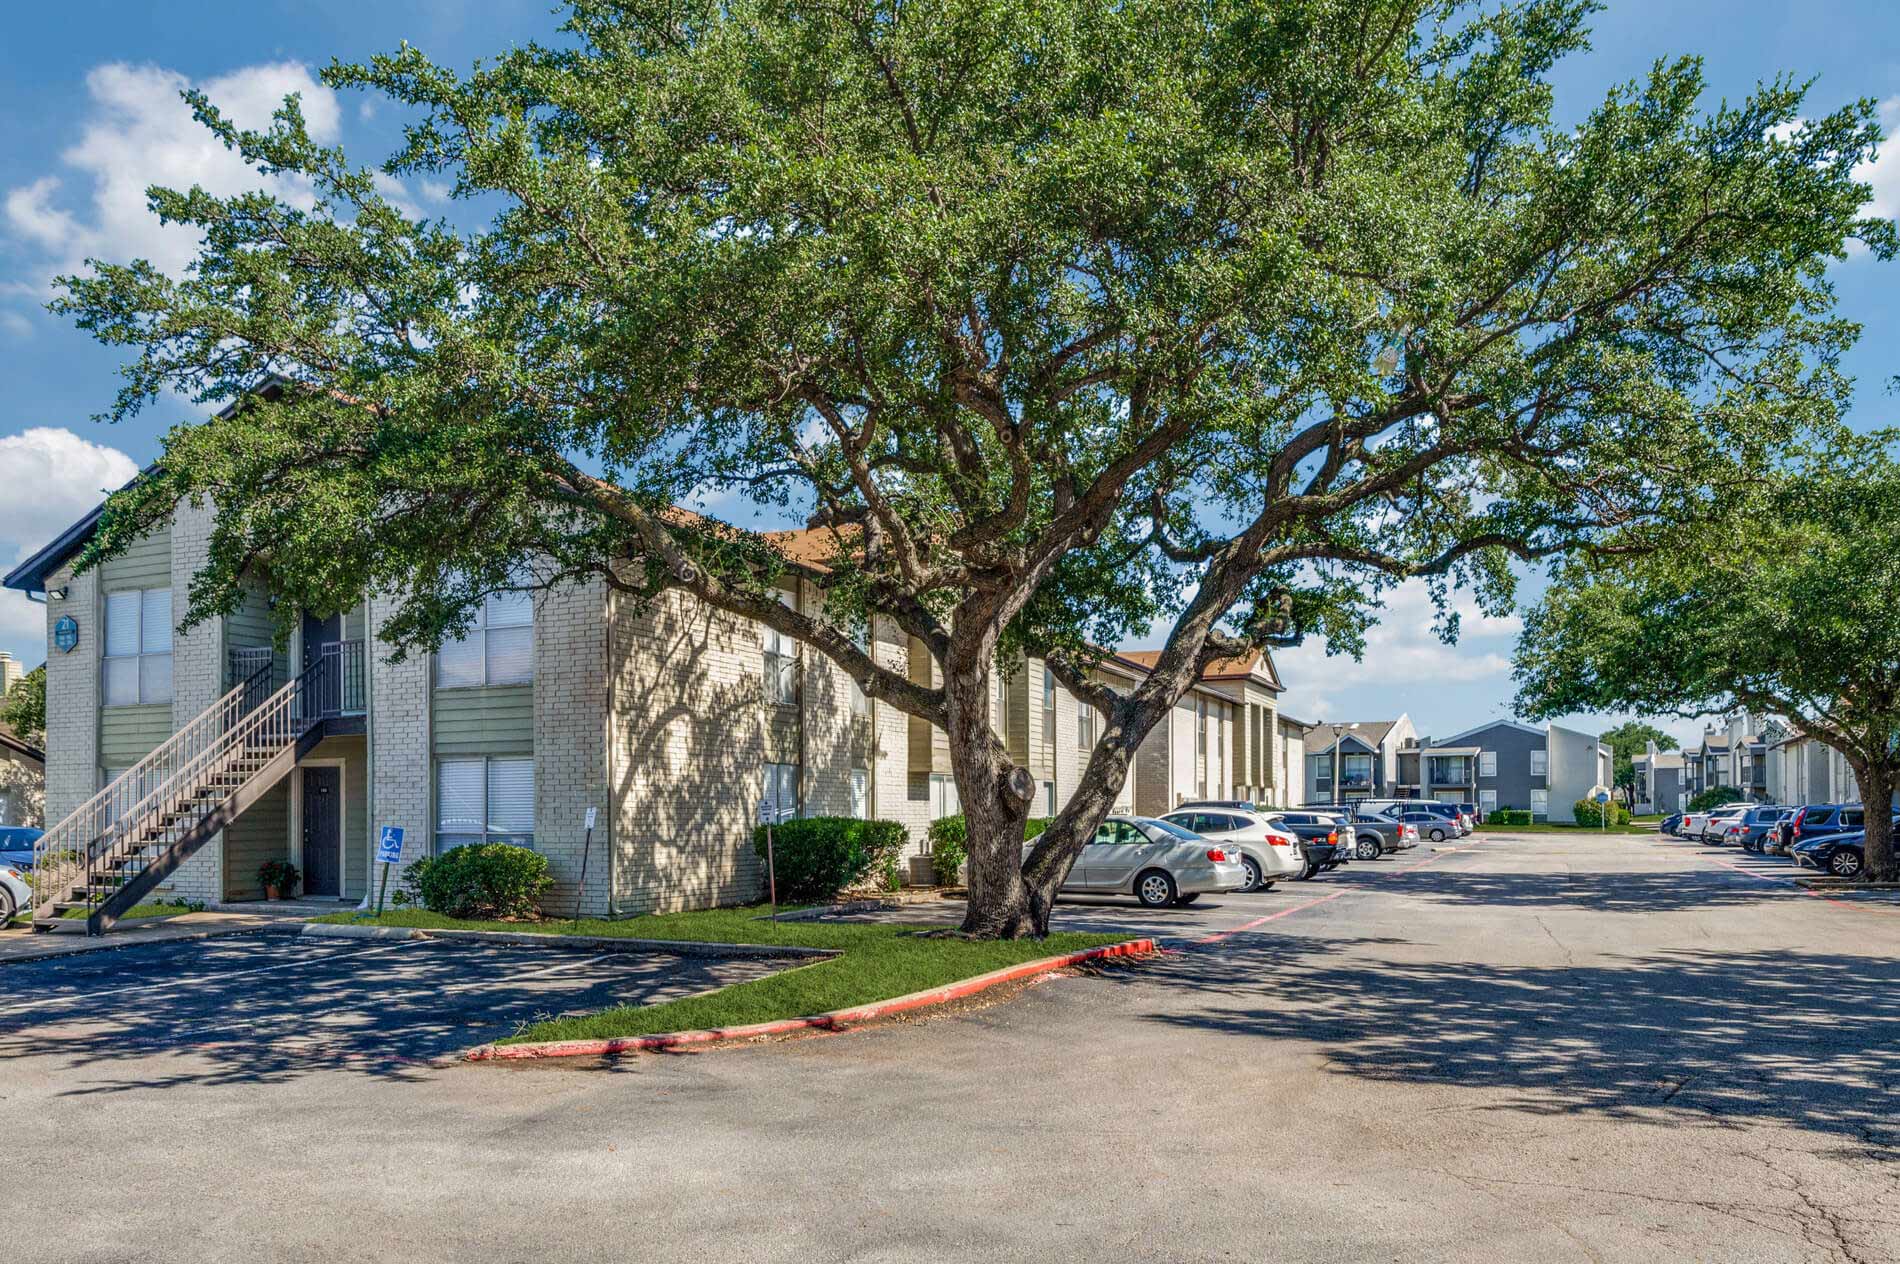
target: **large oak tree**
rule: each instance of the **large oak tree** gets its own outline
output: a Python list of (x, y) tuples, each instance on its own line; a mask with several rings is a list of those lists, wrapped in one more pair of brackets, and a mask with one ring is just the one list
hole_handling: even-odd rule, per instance
[[(116, 414), (169, 390), (224, 404), (279, 378), (294, 388), (171, 435), (157, 473), (112, 504), (92, 557), (110, 553), (186, 496), (209, 497), (222, 513), (193, 611), (220, 609), (255, 565), (294, 601), (318, 607), (373, 585), (402, 599), (384, 637), (406, 648), (458, 631), (484, 589), (523, 583), (595, 576), (642, 599), (672, 588), (789, 634), (839, 663), (868, 693), (946, 730), (970, 833), (972, 934), (1042, 933), (1057, 885), (1124, 783), (1138, 745), (1212, 658), (1319, 634), (1351, 650), (1388, 586), (1410, 576), (1471, 587), (1488, 610), (1510, 601), (1513, 558), (1551, 556), (1725, 496), (1715, 473), (1761, 458), (1839, 402), (1836, 358), (1855, 331), (1832, 317), (1824, 269), (1855, 238), (1890, 253), (1892, 226), (1860, 217), (1868, 192), (1851, 174), (1879, 140), (1871, 101), (1805, 121), (1801, 89), (1777, 81), (1738, 104), (1709, 105), (1695, 60), (1661, 61), (1643, 82), (1618, 85), (1575, 127), (1554, 126), (1548, 71), (1585, 42), (1585, 0), (1528, 0), (1491, 7), (1398, 0), (577, 0), (560, 37), (457, 74), (410, 47), (324, 78), (389, 97), (413, 122), (387, 173), (453, 180), (460, 214), (412, 223), (342, 153), (312, 144), (293, 101), (264, 132), (241, 131), (201, 97), (192, 104), (219, 139), (310, 190), (315, 203), (155, 189), (156, 211), (204, 234), (195, 269), (178, 279), (131, 261), (68, 280), (59, 306), (107, 342), (136, 349)], [(988, 724), (991, 675), (1023, 653), (1038, 655), (1107, 722), (1066, 807), (1024, 860), (1020, 843), (1034, 785)], [(809, 513), (831, 542), (824, 614), (790, 611), (773, 597), (785, 561), (761, 535), (669, 511), (709, 489)], [(870, 610), (897, 622), (941, 667), (941, 684), (921, 684), (860, 652), (855, 635)], [(1090, 679), (1096, 650), (1154, 626), (1168, 629), (1155, 670), (1126, 695)]]
[[(1738, 708), (1787, 717), (1806, 735), (1840, 752), (1853, 770), (1864, 805), (1888, 804), (1900, 782), (1900, 549), (1900, 462), (1895, 459), (1896, 435), (1878, 435), (1796, 460), (1765, 477), (1727, 512), (1690, 525), (1667, 547), (1609, 563), (1566, 563), (1542, 602), (1529, 614), (1518, 651), (1519, 711), (1533, 715), (1628, 709), (1693, 716)], [(1883, 881), (1900, 878), (1887, 811), (1866, 813), (1865, 874)]]

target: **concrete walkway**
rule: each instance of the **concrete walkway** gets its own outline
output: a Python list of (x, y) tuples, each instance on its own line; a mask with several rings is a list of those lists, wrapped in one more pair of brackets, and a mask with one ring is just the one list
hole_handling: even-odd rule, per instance
[(119, 923), (110, 934), (99, 937), (87, 937), (82, 920), (49, 932), (35, 933), (28, 924), (0, 930), (0, 967), (12, 962), (30, 961), (89, 952), (117, 950), (134, 946), (203, 938), (297, 924), (306, 918), (306, 912), (289, 915), (272, 912), (248, 912), (208, 911), (161, 918), (134, 919)]

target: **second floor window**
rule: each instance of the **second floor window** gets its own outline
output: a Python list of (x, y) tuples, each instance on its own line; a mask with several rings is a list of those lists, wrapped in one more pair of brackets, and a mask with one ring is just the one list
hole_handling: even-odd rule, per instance
[(1545, 776), (1547, 769), (1547, 752), (1543, 750), (1531, 750), (1530, 755), (1530, 771), (1532, 776)]
[(1096, 742), (1096, 710), (1093, 704), (1081, 699), (1078, 706), (1078, 723), (1077, 732), (1079, 749), (1086, 751), (1092, 750)]
[(1044, 741), (1052, 744), (1055, 738), (1056, 726), (1056, 681), (1053, 674), (1045, 666), (1042, 672), (1043, 691), (1042, 708)]
[(489, 594), (475, 614), (472, 628), (461, 640), (443, 643), (436, 655), (436, 685), (443, 688), (471, 687), (530, 683), (533, 678), (533, 602), (531, 594), (519, 593)]
[(795, 644), (791, 638), (771, 627), (761, 625), (764, 687), (766, 700), (773, 704), (792, 705), (797, 701)]
[(103, 694), (106, 707), (170, 702), (173, 697), (172, 593), (169, 588), (112, 592), (105, 596), (105, 634), (103, 640)]
[(1479, 775), (1483, 777), (1497, 777), (1497, 752), (1487, 750), (1481, 752), (1479, 758)]

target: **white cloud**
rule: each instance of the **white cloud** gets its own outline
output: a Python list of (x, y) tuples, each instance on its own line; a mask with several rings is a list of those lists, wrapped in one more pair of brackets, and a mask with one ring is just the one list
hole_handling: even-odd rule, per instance
[(1324, 709), (1342, 689), (1370, 686), (1393, 688), (1497, 681), (1499, 697), (1508, 697), (1511, 647), (1523, 624), (1516, 614), (1495, 617), (1483, 613), (1467, 598), (1454, 597), (1453, 608), (1460, 616), (1460, 639), (1447, 646), (1433, 632), (1435, 610), (1424, 581), (1408, 581), (1389, 593), (1377, 622), (1367, 630), (1365, 654), (1358, 662), (1346, 655), (1329, 656), (1321, 639), (1275, 653), (1276, 664), (1289, 689), (1284, 709), (1304, 720), (1330, 719)]
[(1864, 209), (1869, 213), (1887, 219), (1900, 218), (1900, 94), (1880, 102), (1879, 119), (1885, 136), (1872, 159), (1855, 168), (1854, 177), (1872, 186), (1872, 198)]
[(12, 339), (21, 340), (31, 337), (35, 331), (31, 322), (26, 316), (17, 312), (0, 310), (0, 330)]
[[(89, 441), (64, 428), (37, 427), (0, 438), (0, 469), (7, 470), (8, 495), (0, 500), (0, 550), (9, 550), (15, 562), (23, 560), (97, 505), (105, 494), (128, 482), (138, 470), (132, 459), (117, 449)], [(36, 663), (44, 653), (45, 611), (17, 591), (0, 591), (0, 643), (15, 649), (24, 662)]]
[[(7, 232), (36, 251), (42, 271), (36, 289), (50, 273), (79, 271), (88, 256), (123, 261), (142, 257), (174, 275), (192, 258), (196, 235), (186, 227), (161, 225), (147, 207), (146, 190), (151, 184), (186, 190), (196, 184), (221, 197), (264, 186), (299, 204), (309, 205), (308, 189), (289, 177), (261, 177), (195, 121), (178, 94), (193, 84), (180, 73), (157, 66), (110, 63), (93, 68), (85, 81), (91, 104), (78, 140), (62, 154), (63, 174), (50, 174), (8, 191), (0, 207)], [(262, 128), (287, 94), (299, 94), (310, 135), (320, 143), (333, 143), (339, 134), (340, 110), (336, 96), (299, 63), (283, 62), (245, 67), (197, 84), (240, 127)]]

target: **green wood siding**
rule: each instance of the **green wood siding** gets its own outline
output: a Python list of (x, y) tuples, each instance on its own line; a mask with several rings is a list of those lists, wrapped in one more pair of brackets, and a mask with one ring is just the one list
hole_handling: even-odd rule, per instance
[(533, 750), (533, 688), (532, 684), (476, 688), (435, 690), (433, 697), (432, 735), (434, 752), (445, 755), (529, 753)]
[(100, 574), (100, 592), (167, 587), (172, 583), (171, 569), (172, 547), (169, 526), (154, 531), (138, 540), (123, 553), (102, 564)]
[[(247, 591), (244, 602), (238, 611), (226, 617), (224, 642), (226, 655), (225, 670), (228, 678), (230, 668), (230, 652), (242, 648), (272, 646), (275, 633), (274, 615), (270, 608), (267, 594), (261, 588)], [(289, 656), (287, 647), (273, 655), (277, 679), (280, 683), (288, 679)], [(227, 685), (238, 683), (227, 678)]]
[(172, 709), (169, 703), (103, 708), (100, 713), (99, 761), (102, 767), (117, 768), (129, 767), (165, 741), (172, 733)]
[(264, 890), (257, 879), (258, 869), (267, 860), (288, 858), (290, 854), (290, 779), (297, 775), (294, 770), (224, 830), (224, 898), (229, 899), (262, 899)]

